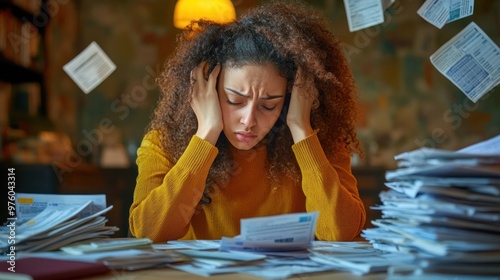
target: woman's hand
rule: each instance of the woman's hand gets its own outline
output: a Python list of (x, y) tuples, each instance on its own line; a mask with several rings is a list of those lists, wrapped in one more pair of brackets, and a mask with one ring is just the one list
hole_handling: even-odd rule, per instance
[(296, 76), (292, 90), (289, 108), (287, 116), (287, 124), (291, 132), (295, 144), (296, 143), (304, 139), (313, 133), (313, 130), (311, 126), (310, 117), (311, 110), (314, 102), (317, 99), (318, 93), (314, 83), (314, 77), (310, 75), (305, 76), (300, 67), (297, 71)]
[(202, 62), (191, 71), (191, 106), (197, 118), (198, 124), (196, 135), (202, 139), (204, 139), (215, 145), (223, 128), (222, 115), (216, 86), (217, 78), (220, 72), (221, 66), (217, 65), (208, 76), (208, 81), (205, 77), (205, 72), (207, 72), (208, 62)]

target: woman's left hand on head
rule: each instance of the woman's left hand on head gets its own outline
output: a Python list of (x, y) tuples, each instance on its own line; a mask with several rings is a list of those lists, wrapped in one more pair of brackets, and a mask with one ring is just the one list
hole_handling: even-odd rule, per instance
[(220, 65), (215, 66), (211, 73), (206, 73), (208, 70), (208, 66), (207, 62), (202, 62), (191, 71), (191, 106), (197, 118), (198, 124), (196, 135), (202, 139), (204, 139), (215, 145), (223, 128), (223, 123), (222, 116), (216, 85), (218, 76), (221, 69)]
[(313, 133), (313, 130), (311, 126), (310, 117), (314, 101), (317, 99), (318, 93), (314, 83), (314, 78), (311, 74), (307, 75), (299, 68), (297, 72), (291, 94), (290, 102), (287, 117), (287, 125), (288, 125), (295, 143), (299, 142)]

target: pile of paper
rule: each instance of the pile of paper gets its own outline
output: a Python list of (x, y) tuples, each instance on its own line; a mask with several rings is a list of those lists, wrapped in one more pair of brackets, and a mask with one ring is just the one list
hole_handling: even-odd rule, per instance
[(111, 210), (112, 206), (106, 208), (104, 195), (83, 196), (73, 195), (53, 195), (23, 194), (19, 193), (16, 198), (22, 202), (16, 204), (17, 212), (17, 217), (9, 218), (7, 225), (1, 228), (0, 235), (0, 253), (23, 252), (52, 251), (73, 243), (108, 237), (118, 231), (117, 227), (105, 225), (107, 221), (104, 214)]
[(201, 250), (178, 250), (177, 252), (190, 258), (190, 262), (188, 263), (171, 265), (170, 267), (203, 276), (209, 276), (214, 274), (242, 272), (248, 270), (259, 270), (262, 262), (266, 257), (265, 255), (257, 254), (253, 253), (237, 252), (205, 251)]
[(314, 235), (318, 213), (312, 212), (310, 213), (296, 213), (254, 218), (242, 219), (240, 235), (232, 238), (223, 238), (219, 241), (211, 240), (181, 241), (170, 241), (166, 244), (154, 244), (153, 248), (157, 250), (165, 249), (172, 250), (190, 258), (190, 262), (169, 265), (170, 267), (191, 273), (204, 276), (227, 273), (240, 273), (266, 279), (283, 279), (299, 274), (336, 270), (333, 266), (316, 262), (309, 259), (311, 253), (307, 251), (315, 246)]
[[(249, 275), (265, 279), (285, 279), (297, 275), (309, 273), (337, 270), (337, 268), (329, 264), (325, 264), (309, 259), (310, 254), (307, 250), (293, 251), (267, 252), (263, 253), (234, 251), (219, 251), (217, 248), (220, 242), (209, 240), (196, 240), (198, 241), (182, 240), (184, 241), (167, 242), (172, 243), (168, 248), (176, 253), (186, 256), (190, 261), (182, 263), (168, 265), (169, 267), (202, 276), (207, 276), (230, 273), (236, 273)], [(311, 249), (317, 246), (323, 248), (327, 245), (322, 242), (312, 241), (309, 248)], [(166, 247), (155, 243), (153, 247), (156, 251)]]
[(362, 236), (371, 242), (375, 248), (393, 252), (405, 252), (416, 256), (419, 261), (419, 269), (430, 272), (486, 274), (500, 274), (500, 201), (500, 136), (491, 139), (455, 152), (433, 149), (422, 149), (396, 156), (399, 169), (386, 173), (388, 191), (381, 192), (380, 196), (382, 205), (372, 208), (382, 210), (382, 219), (371, 222), (377, 227), (363, 230)]
[(376, 249), (369, 243), (365, 242), (332, 242), (322, 246), (318, 244), (311, 249), (310, 250), (311, 254), (310, 259), (319, 263), (331, 266), (339, 270), (348, 271), (355, 274), (360, 275), (377, 272), (386, 272), (390, 266), (405, 266), (414, 262), (414, 257), (411, 255), (405, 254), (398, 252), (387, 252)]
[(111, 239), (109, 238), (107, 239), (101, 239), (88, 242), (81, 244), (74, 245), (61, 247), (60, 250), (70, 254), (77, 255), (100, 252), (105, 252), (122, 250), (129, 249), (144, 249), (148, 250), (152, 249), (151, 245), (153, 241), (148, 238), (115, 238)]

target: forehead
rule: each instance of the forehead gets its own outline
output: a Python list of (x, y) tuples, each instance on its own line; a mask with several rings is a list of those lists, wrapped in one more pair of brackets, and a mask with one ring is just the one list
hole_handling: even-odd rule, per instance
[(238, 66), (227, 65), (222, 67), (220, 74), (225, 83), (235, 84), (256, 85), (264, 86), (281, 87), (284, 85), (286, 86), (286, 79), (281, 76), (277, 68), (273, 65), (269, 63), (264, 64), (250, 64)]

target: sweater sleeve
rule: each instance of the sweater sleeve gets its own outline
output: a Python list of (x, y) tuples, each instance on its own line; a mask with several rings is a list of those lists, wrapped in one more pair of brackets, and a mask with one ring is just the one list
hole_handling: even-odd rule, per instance
[(298, 162), (302, 175), (302, 188), (306, 198), (306, 210), (309, 212), (319, 211), (319, 216), (316, 231), (316, 236), (319, 240), (342, 241), (352, 240), (360, 233), (364, 225), (366, 219), (366, 215), (364, 206), (358, 192), (356, 180), (351, 171), (350, 160), (350, 155), (346, 149), (339, 149), (334, 157), (330, 162), (326, 156), (315, 132), (305, 139), (293, 145), (292, 147)]
[(130, 209), (129, 222), (131, 233), (136, 237), (146, 237), (158, 242), (178, 239), (184, 236), (188, 231), (191, 219), (202, 196), (209, 170), (218, 152), (217, 148), (206, 141), (194, 135), (183, 154), (175, 164), (168, 161), (165, 153), (160, 144), (159, 132), (153, 131), (145, 135), (137, 154), (138, 175), (135, 189), (133, 202)]

